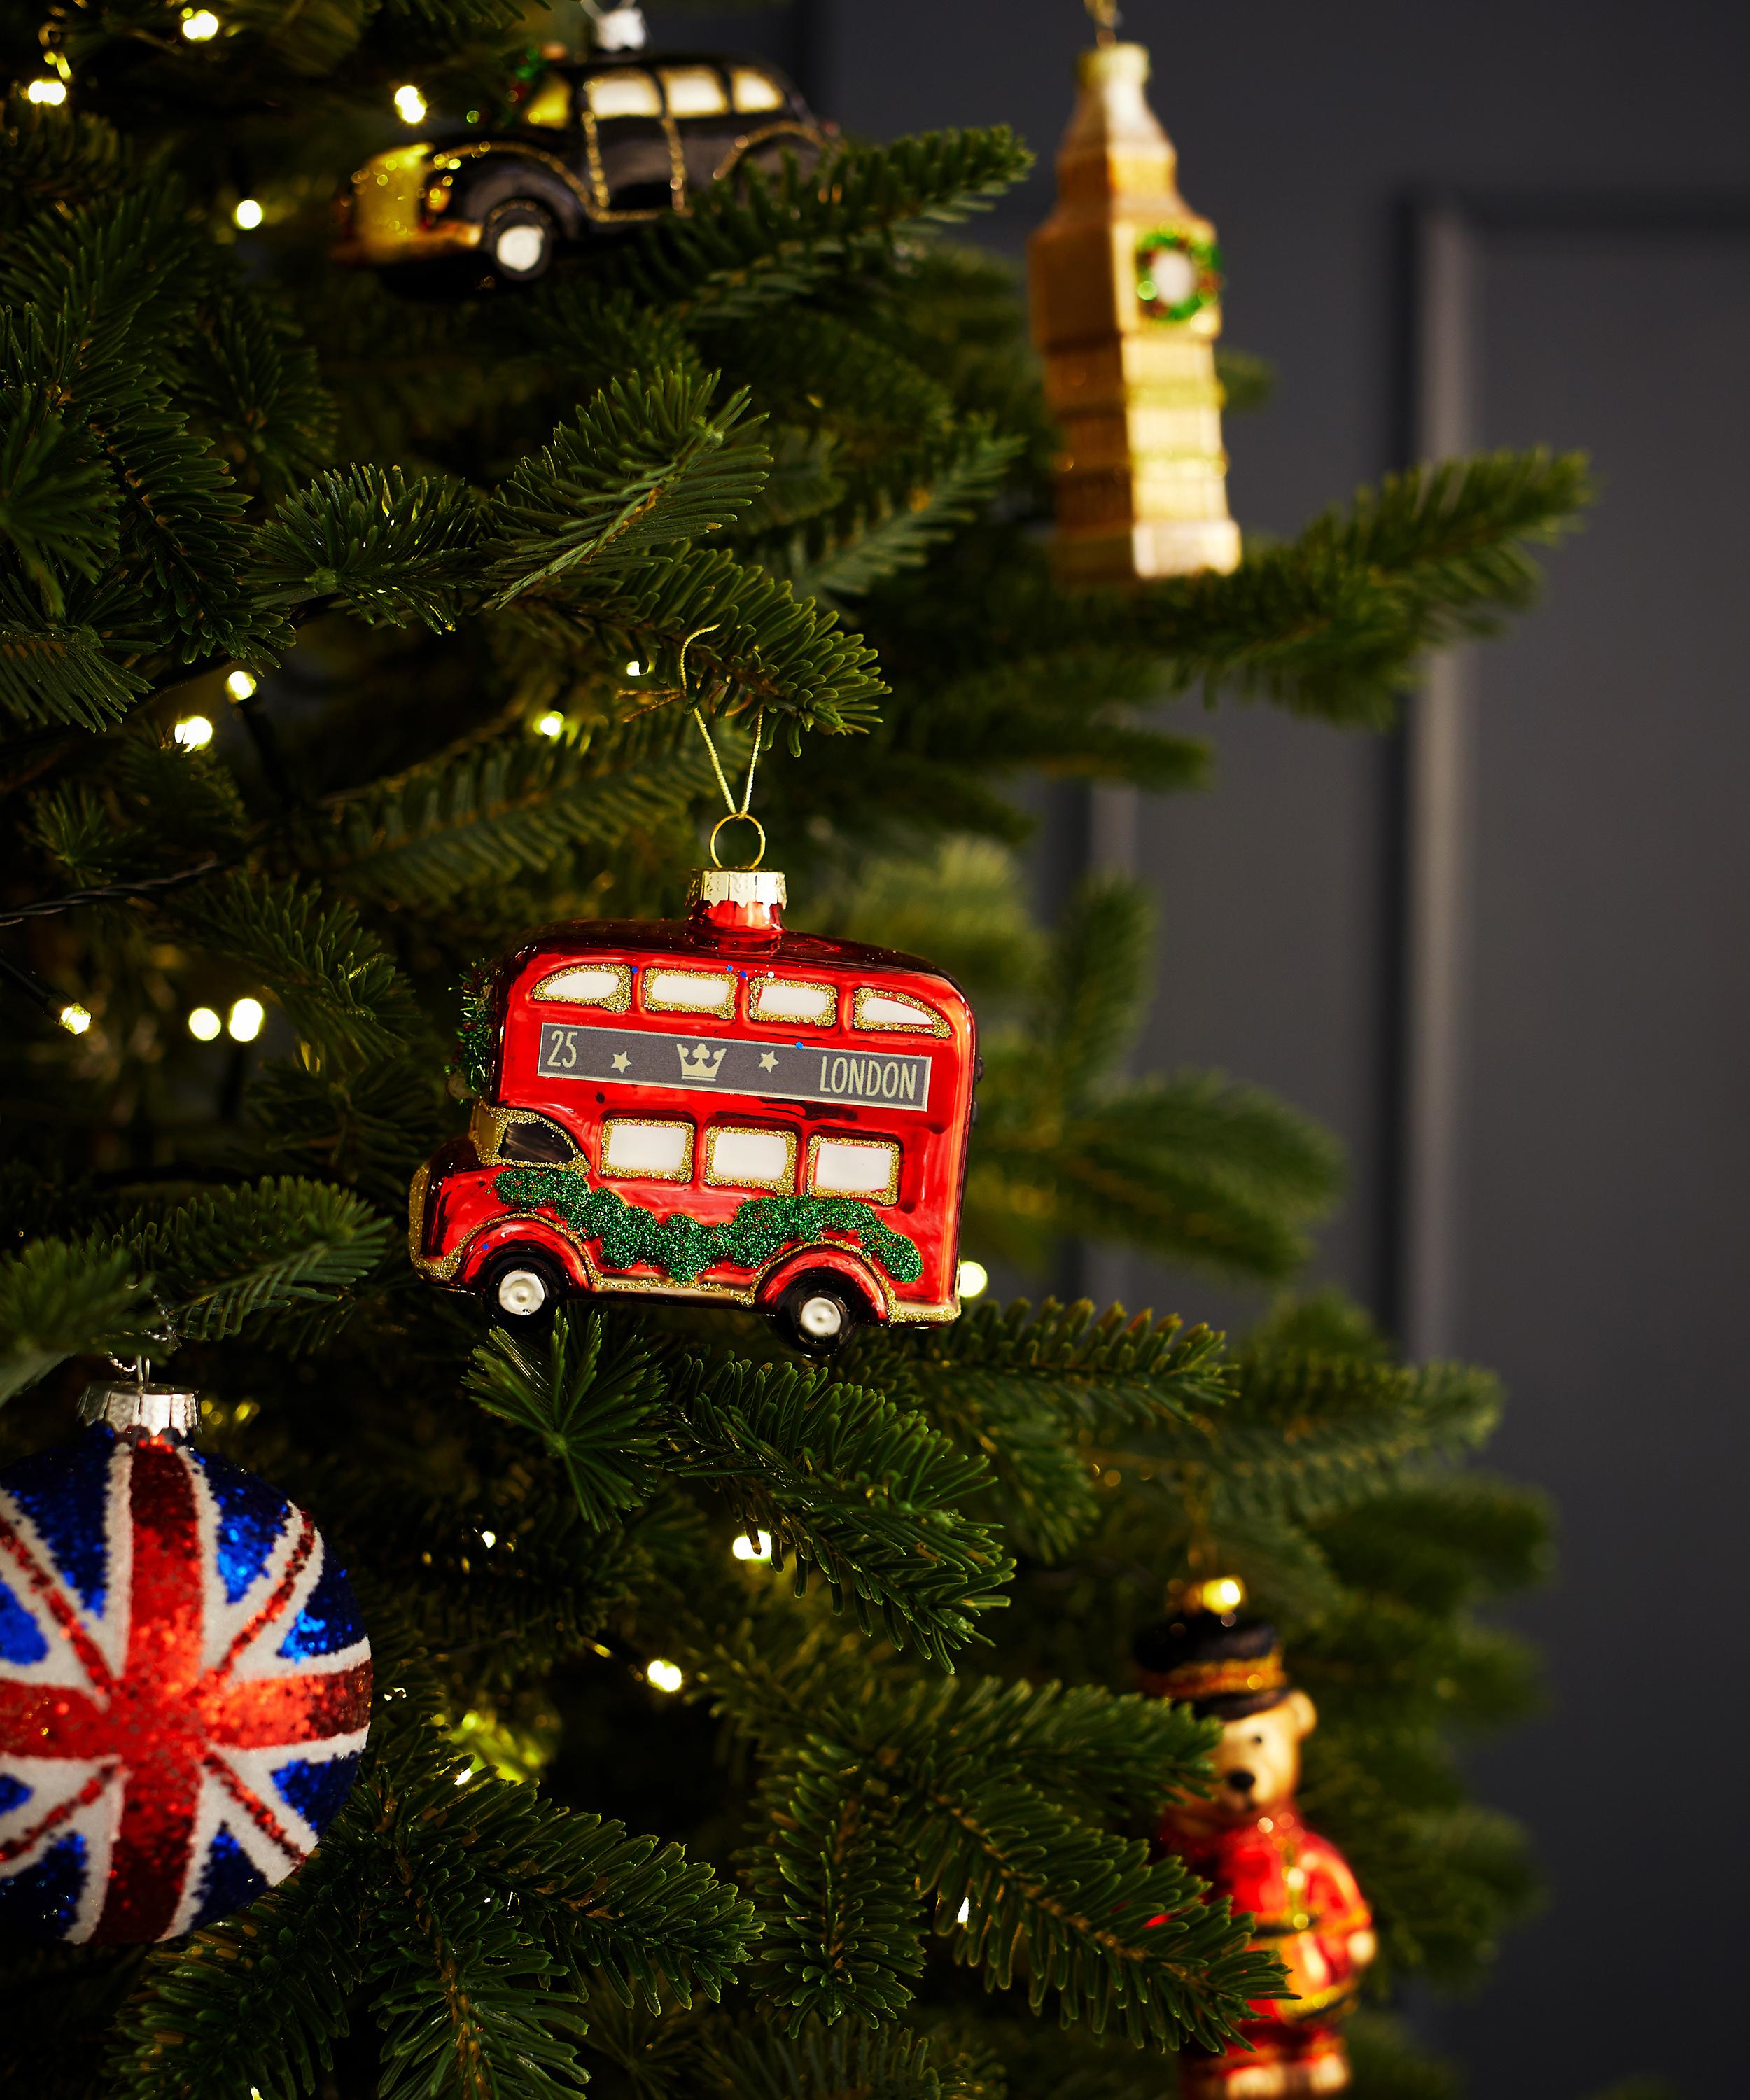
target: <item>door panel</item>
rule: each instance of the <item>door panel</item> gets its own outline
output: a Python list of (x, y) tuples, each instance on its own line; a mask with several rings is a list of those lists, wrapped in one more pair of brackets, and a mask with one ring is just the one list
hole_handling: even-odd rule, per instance
[[(1476, 1761), (1481, 1792), (1532, 1824), (1554, 1892), (1550, 1910), (1513, 1945), (1493, 1983), (1448, 2031), (1492, 2100), (1576, 2095), (1653, 2070), (1699, 2093), (1720, 2076), (1704, 2007), (1728, 2001), (1740, 1964), (1719, 1917), (1717, 1846), (1750, 1697), (1735, 1651), (1750, 1599), (1740, 1514), (1750, 1456), (1750, 712), (1742, 614), (1750, 555), (1750, 225), (1720, 210), (1643, 224), (1483, 211), (1473, 224), (1467, 345), (1476, 443), (1589, 448), (1603, 488), (1594, 518), (1556, 561), (1547, 607), (1508, 643), (1470, 657), (1468, 859), (1448, 907), (1463, 916), (1467, 993), (1458, 1012), (1447, 1303), (1457, 1351), (1500, 1369), (1512, 1401), (1491, 1463), (1550, 1490), (1564, 1513), (1560, 1581), (1515, 1617), (1546, 1651), (1554, 1695), (1551, 1718)], [(1665, 2017), (1658, 2054), (1624, 2059), (1621, 2032), (1593, 2010), (1615, 1977)], [(1628, 1888), (1651, 1875), (1674, 1930), (1633, 1935), (1624, 1912)]]

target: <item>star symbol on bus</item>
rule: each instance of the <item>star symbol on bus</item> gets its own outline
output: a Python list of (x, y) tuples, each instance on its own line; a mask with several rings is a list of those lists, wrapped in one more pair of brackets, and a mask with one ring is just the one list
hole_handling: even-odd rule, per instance
[(629, 1069), (630, 1060), (628, 1053), (621, 1052), (614, 1054), (611, 1061), (613, 1068), (616, 1072), (624, 1073)]
[(761, 1070), (769, 1072), (774, 1070), (778, 1061), (775, 1052), (769, 1052), (761, 1055), (759, 1061)]

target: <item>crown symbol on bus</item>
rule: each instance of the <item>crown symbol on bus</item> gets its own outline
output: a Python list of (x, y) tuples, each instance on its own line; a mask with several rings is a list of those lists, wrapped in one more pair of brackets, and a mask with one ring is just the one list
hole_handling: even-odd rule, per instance
[(713, 1053), (708, 1051), (706, 1043), (698, 1043), (690, 1054), (683, 1044), (676, 1045), (684, 1079), (697, 1080), (715, 1080), (724, 1057), (726, 1046), (720, 1046)]

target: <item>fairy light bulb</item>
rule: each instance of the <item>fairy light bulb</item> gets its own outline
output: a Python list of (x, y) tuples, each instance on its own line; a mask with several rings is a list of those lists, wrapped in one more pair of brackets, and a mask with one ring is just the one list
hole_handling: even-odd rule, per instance
[(646, 1675), (650, 1683), (659, 1690), (669, 1693), (678, 1691), (684, 1681), (684, 1674), (677, 1665), (666, 1659), (658, 1658), (651, 1661), (647, 1666)]
[(245, 996), (236, 1000), (231, 1006), (227, 1025), (228, 1033), (236, 1042), (245, 1043), (254, 1041), (259, 1035), (265, 1019), (265, 1008), (258, 999)]
[(403, 121), (411, 126), (421, 123), (427, 114), (428, 105), (425, 99), (417, 86), (404, 83), (395, 90), (393, 99), (395, 109)]
[(248, 231), (260, 227), (264, 218), (263, 208), (258, 201), (252, 197), (245, 197), (240, 200), (233, 210), (234, 223), (241, 229)]
[(93, 1017), (83, 1004), (77, 1002), (68, 1002), (61, 1007), (56, 1017), (60, 1026), (68, 1032), (75, 1036), (82, 1036), (90, 1027)]
[(768, 1563), (771, 1560), (773, 1543), (770, 1533), (762, 1529), (758, 1532), (756, 1542), (750, 1540), (744, 1535), (738, 1535), (732, 1543), (732, 1551), (734, 1558), (743, 1562)]
[(210, 40), (217, 35), (220, 28), (219, 19), (208, 9), (201, 9), (185, 14), (181, 24), (181, 32), (185, 39), (192, 42), (203, 42)]
[(258, 680), (245, 670), (237, 669), (229, 673), (226, 680), (227, 689), (233, 699), (239, 702), (245, 700), (253, 695), (258, 686)]
[(206, 1006), (200, 1006), (192, 1010), (187, 1017), (187, 1026), (190, 1033), (196, 1040), (205, 1043), (216, 1039), (221, 1032), (223, 1026), (220, 1016), (215, 1009)]
[(958, 1266), (956, 1283), (957, 1293), (963, 1299), (976, 1298), (987, 1289), (990, 1279), (986, 1268), (975, 1260), (967, 1260), (960, 1262)]
[(538, 734), (547, 739), (558, 739), (562, 734), (566, 726), (564, 716), (555, 711), (549, 711), (540, 717), (536, 721), (535, 727)]
[(181, 748), (192, 752), (205, 748), (211, 743), (214, 733), (213, 722), (205, 716), (195, 715), (177, 721), (173, 732), (174, 742)]
[(27, 99), (31, 104), (43, 106), (61, 106), (67, 99), (67, 87), (62, 81), (51, 77), (33, 79), (28, 85), (25, 90)]

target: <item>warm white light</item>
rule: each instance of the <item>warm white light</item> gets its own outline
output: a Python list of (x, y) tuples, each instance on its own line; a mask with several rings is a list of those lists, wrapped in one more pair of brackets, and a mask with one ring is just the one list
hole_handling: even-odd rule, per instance
[(976, 1261), (968, 1260), (959, 1263), (957, 1273), (957, 1293), (963, 1299), (976, 1298), (987, 1289), (990, 1279), (987, 1270)]
[(191, 1035), (201, 1042), (210, 1042), (219, 1035), (223, 1025), (219, 1014), (210, 1007), (202, 1006), (192, 1010), (187, 1021)]
[(245, 197), (239, 201), (234, 210), (233, 215), (236, 224), (243, 230), (253, 230), (261, 226), (264, 215), (263, 208), (258, 201), (252, 197)]
[(409, 125), (416, 125), (424, 121), (428, 107), (425, 99), (416, 86), (406, 84), (397, 88), (393, 98), (395, 108), (402, 121)]
[(214, 735), (214, 726), (209, 719), (203, 716), (195, 715), (177, 721), (173, 732), (175, 743), (183, 748), (192, 751), (202, 749), (210, 743)]
[(1236, 1610), (1245, 1602), (1245, 1590), (1238, 1580), (1224, 1577), (1204, 1585), (1203, 1600), (1206, 1608), (1218, 1613)]
[(465, 1786), (474, 1775), (471, 1768), (464, 1768), (456, 1775), (454, 1783), (458, 1787)]
[(768, 1562), (771, 1560), (773, 1542), (769, 1533), (762, 1529), (757, 1533), (757, 1543), (752, 1542), (744, 1535), (738, 1535), (733, 1542), (732, 1551), (735, 1559), (746, 1562)]
[(496, 1542), (496, 1533), (490, 1529), (482, 1529), (479, 1534), (483, 1542), (488, 1549), (494, 1547)]
[(36, 78), (29, 83), (26, 90), (27, 99), (33, 104), (58, 106), (65, 103), (67, 96), (66, 85), (57, 78)]
[(963, 1899), (957, 1914), (955, 1921), (958, 1926), (964, 1926), (968, 1921), (970, 1916), (970, 1900), (968, 1897)]
[(537, 732), (544, 737), (555, 739), (562, 734), (566, 726), (564, 716), (555, 711), (550, 711), (538, 717), (535, 726)]
[(258, 682), (253, 675), (240, 668), (228, 674), (226, 682), (227, 690), (235, 700), (240, 702), (252, 696), (257, 689)]
[(88, 1009), (77, 1002), (69, 1002), (61, 1008), (57, 1017), (60, 1026), (73, 1035), (79, 1036), (86, 1032), (91, 1025), (92, 1017)]
[(633, 677), (641, 675), (641, 664), (638, 660), (628, 661), (625, 668), (627, 675)]
[(650, 1683), (658, 1689), (666, 1692), (673, 1692), (680, 1688), (684, 1680), (683, 1672), (678, 1666), (666, 1660), (659, 1658), (652, 1661), (647, 1666), (646, 1674)]
[(197, 42), (210, 40), (218, 33), (220, 27), (218, 18), (209, 10), (201, 9), (185, 16), (181, 24), (182, 33), (187, 40)]
[(251, 997), (244, 997), (236, 1001), (231, 1008), (227, 1023), (228, 1032), (233, 1039), (240, 1043), (252, 1042), (259, 1035), (265, 1017), (265, 1008), (261, 1002)]

